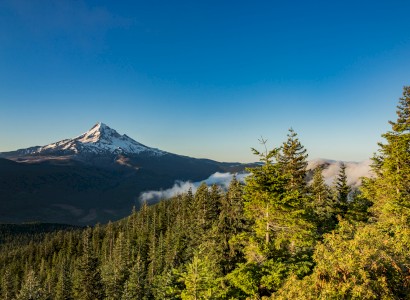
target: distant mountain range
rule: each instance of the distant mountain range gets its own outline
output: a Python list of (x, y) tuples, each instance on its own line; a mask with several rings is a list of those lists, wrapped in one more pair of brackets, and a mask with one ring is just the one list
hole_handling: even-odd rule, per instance
[(243, 171), (247, 165), (238, 163), (226, 163), (205, 159), (200, 159), (174, 154), (146, 146), (125, 135), (121, 135), (113, 129), (102, 123), (97, 123), (90, 130), (75, 138), (67, 139), (47, 145), (0, 153), (0, 222), (18, 222), (35, 221), (64, 223), (86, 225), (118, 219), (128, 214), (134, 205), (138, 207), (140, 203), (138, 197), (142, 191), (165, 189), (171, 187), (176, 180), (189, 181), (202, 181), (215, 172), (234, 172)]

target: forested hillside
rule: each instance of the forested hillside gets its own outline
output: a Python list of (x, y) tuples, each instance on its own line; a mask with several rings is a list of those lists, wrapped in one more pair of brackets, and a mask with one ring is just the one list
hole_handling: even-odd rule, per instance
[(287, 141), (272, 150), (266, 149), (266, 141), (261, 140), (260, 150), (253, 150), (263, 163), (249, 170), (251, 174), (242, 186), (235, 178), (227, 191), (203, 184), (195, 193), (189, 192), (151, 206), (145, 205), (121, 221), (84, 229), (73, 229), (48, 233), (40, 242), (22, 243), (17, 239), (8, 239), (0, 248), (1, 299), (236, 299), (409, 299), (410, 290), (410, 87), (405, 87), (398, 106), (396, 121), (390, 122), (392, 130), (382, 135), (384, 142), (379, 144), (379, 152), (373, 157), (373, 171), (376, 177), (364, 179), (360, 190), (353, 190), (348, 186), (344, 165), (340, 165), (340, 172), (333, 185), (326, 185), (320, 168), (316, 169), (311, 184), (306, 182), (307, 152), (294, 131), (290, 129)]

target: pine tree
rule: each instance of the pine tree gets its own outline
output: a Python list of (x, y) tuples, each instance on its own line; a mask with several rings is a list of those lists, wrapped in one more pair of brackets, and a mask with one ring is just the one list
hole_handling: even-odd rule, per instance
[[(311, 275), (300, 280), (295, 277), (289, 279), (281, 291), (274, 295), (276, 299), (407, 299), (410, 294), (410, 260), (408, 252), (410, 248), (410, 199), (409, 195), (410, 179), (410, 88), (405, 86), (403, 96), (400, 100), (397, 113), (398, 117), (396, 122), (390, 122), (392, 130), (382, 135), (386, 139), (385, 143), (380, 143), (379, 153), (374, 157), (373, 169), (375, 176), (371, 178), (363, 179), (362, 193), (353, 198), (349, 203), (349, 211), (346, 220), (341, 220), (335, 231), (325, 236), (324, 241), (317, 246), (314, 255), (316, 266)], [(371, 223), (350, 222), (352, 216), (360, 221), (367, 221), (367, 216), (361, 212), (366, 212), (368, 205), (367, 201), (373, 202)], [(342, 193), (342, 199), (346, 199), (347, 192), (346, 183), (339, 186)]]
[[(254, 223), (254, 231), (259, 238), (264, 237), (266, 247), (272, 242), (277, 249), (286, 249), (293, 253), (297, 252), (299, 247), (311, 246), (314, 238), (312, 231), (314, 226), (309, 220), (306, 210), (307, 204), (307, 200), (304, 194), (300, 190), (298, 186), (292, 186), (302, 178), (302, 168), (297, 174), (301, 175), (292, 177), (287, 173), (283, 172), (284, 166), (283, 162), (274, 163), (273, 158), (278, 157), (280, 149), (276, 148), (268, 152), (266, 149), (264, 154), (254, 149), (254, 153), (259, 156), (264, 165), (249, 169), (251, 175), (247, 177), (244, 190), (245, 206), (245, 213)], [(262, 143), (267, 142), (262, 140)]]
[(382, 135), (387, 143), (379, 143), (379, 154), (374, 157), (373, 171), (378, 175), (373, 185), (374, 191), (374, 195), (378, 200), (376, 208), (380, 206), (383, 218), (397, 217), (408, 223), (410, 222), (410, 151), (409, 147), (410, 143), (410, 86), (406, 86), (403, 91), (403, 95), (400, 99), (397, 108), (397, 118), (396, 122), (391, 121), (389, 122), (392, 127), (392, 130)]
[(310, 186), (310, 190), (312, 197), (312, 207), (314, 212), (315, 220), (317, 224), (318, 232), (321, 235), (334, 229), (336, 223), (336, 219), (335, 204), (330, 189), (325, 182), (323, 174), (323, 168), (319, 166), (315, 168), (312, 182)]
[(58, 278), (56, 289), (55, 299), (58, 300), (69, 300), (73, 299), (72, 294), (72, 285), (69, 271), (69, 267), (67, 262), (63, 262)]
[(284, 174), (288, 174), (290, 179), (288, 184), (290, 189), (296, 189), (303, 190), (306, 185), (306, 177), (307, 159), (308, 155), (306, 150), (299, 140), (295, 131), (291, 128), (289, 130), (288, 137), (287, 141), (282, 144), (281, 150), (277, 154), (277, 159), (278, 163)]
[(12, 278), (11, 273), (9, 270), (10, 269), (6, 269), (3, 274), (3, 275), (1, 279), (1, 299), (5, 300), (9, 300), (13, 299), (14, 293)]
[(129, 247), (126, 239), (121, 231), (116, 239), (113, 251), (112, 259), (108, 261), (104, 267), (104, 280), (106, 288), (106, 299), (120, 299), (122, 294), (124, 284), (129, 274), (129, 255), (128, 251)]
[(201, 253), (196, 253), (193, 258), (192, 262), (187, 265), (186, 270), (182, 275), (182, 280), (186, 288), (181, 292), (181, 298), (184, 300), (217, 299), (218, 287), (217, 280), (216, 267), (214, 263), (208, 256)]
[(100, 272), (100, 268), (98, 259), (95, 255), (92, 248), (91, 238), (91, 234), (92, 230), (89, 228), (83, 231), (82, 242), (83, 252), (80, 258), (78, 267), (79, 273), (79, 281), (77, 287), (77, 298), (83, 300), (94, 300), (103, 299), (105, 295)]
[(231, 239), (245, 230), (247, 223), (244, 214), (244, 210), (243, 189), (241, 184), (234, 176), (225, 195), (221, 199), (221, 205), (217, 228), (216, 243), (220, 256), (219, 264), (221, 265), (223, 273), (226, 274), (233, 270), (236, 264), (242, 259), (242, 255), (240, 255), (238, 247), (231, 243)]
[(315, 239), (315, 227), (309, 217), (306, 204), (307, 196), (304, 192), (305, 188), (294, 185), (297, 177), (293, 177), (293, 184), (291, 184), (292, 178), (289, 173), (284, 172), (284, 163), (275, 163), (274, 159), (278, 157), (279, 147), (267, 152), (266, 141), (262, 139), (261, 143), (265, 145), (265, 153), (253, 149), (254, 153), (260, 157), (262, 165), (249, 169), (251, 174), (247, 177), (244, 192), (245, 205), (244, 211), (251, 225), (250, 232), (240, 236), (244, 241), (245, 246), (244, 250), (247, 261), (245, 264), (239, 264), (237, 269), (230, 273), (227, 277), (233, 285), (252, 297), (268, 296), (273, 291), (279, 288), (288, 275), (292, 272), (302, 276), (308, 273), (312, 265), (310, 255)]
[(126, 300), (143, 299), (145, 294), (145, 281), (146, 271), (140, 256), (137, 256), (136, 260), (132, 267), (130, 271), (130, 275), (125, 283), (123, 293), (121, 299)]
[(341, 161), (338, 175), (335, 179), (335, 188), (336, 206), (340, 215), (344, 217), (346, 214), (348, 210), (349, 206), (349, 201), (348, 197), (351, 190), (350, 186), (347, 184), (346, 165), (342, 162)]
[(17, 300), (46, 300), (47, 296), (37, 276), (33, 270), (29, 270), (19, 292), (17, 296)]

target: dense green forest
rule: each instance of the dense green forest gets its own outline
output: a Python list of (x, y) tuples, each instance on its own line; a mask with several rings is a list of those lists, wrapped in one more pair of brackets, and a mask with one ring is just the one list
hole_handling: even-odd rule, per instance
[(347, 179), (343, 163), (333, 186), (326, 185), (320, 167), (314, 171), (313, 179), (307, 183), (307, 152), (294, 131), (290, 129), (287, 141), (273, 150), (266, 149), (266, 140), (260, 140), (262, 151), (253, 150), (263, 163), (251, 169), (244, 185), (234, 179), (226, 192), (217, 187), (201, 185), (195, 193), (189, 192), (150, 206), (146, 204), (123, 220), (90, 228), (71, 228), (43, 234), (33, 242), (27, 239), (28, 233), (14, 235), (12, 230), (2, 239), (0, 247), (0, 299), (283, 299), (410, 299), (410, 87), (405, 87), (397, 109), (397, 120), (391, 123), (391, 130), (382, 135), (384, 142), (379, 144), (379, 151), (373, 157), (374, 178), (364, 178), (360, 190), (353, 190), (347, 184)]

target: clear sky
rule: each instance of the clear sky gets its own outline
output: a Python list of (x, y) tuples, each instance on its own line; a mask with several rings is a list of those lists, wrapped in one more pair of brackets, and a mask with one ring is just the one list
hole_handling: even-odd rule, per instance
[(410, 86), (410, 1), (192, 1), (168, 1), (0, 0), (0, 151), (46, 144), (81, 134), (100, 121), (144, 144), (179, 154), (225, 161), (256, 161), (249, 148), (258, 146), (258, 139), (262, 134), (270, 146), (278, 145), (286, 139), (287, 129), (293, 127), (312, 158), (326, 158), (346, 160), (363, 160), (369, 158), (376, 149), (381, 134), (388, 129), (387, 121), (395, 117), (395, 106), (405, 84)]

